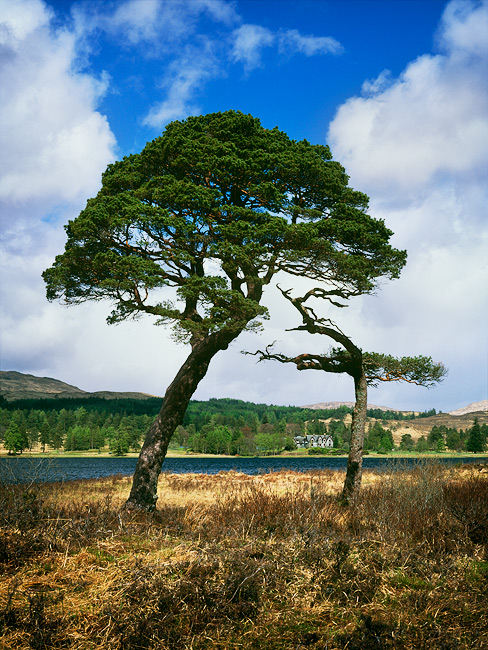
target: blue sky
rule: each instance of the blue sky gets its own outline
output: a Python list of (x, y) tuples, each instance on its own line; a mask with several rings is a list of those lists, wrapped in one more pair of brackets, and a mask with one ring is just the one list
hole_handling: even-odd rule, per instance
[[(200, 15), (192, 30), (176, 39), (177, 44), (158, 52), (158, 46), (121, 47), (120, 36), (95, 32), (97, 54), (91, 56), (87, 68), (97, 75), (102, 69), (110, 75), (111, 87), (102, 100), (99, 111), (108, 115), (121, 152), (138, 151), (160, 131), (159, 125), (143, 125), (148, 109), (166, 100), (165, 66), (175, 64), (181, 73), (182, 61), (202, 71), (207, 77), (196, 81), (187, 103), (204, 113), (235, 108), (259, 116), (266, 128), (277, 125), (295, 138), (321, 142), (338, 106), (351, 96), (359, 93), (365, 79), (376, 78), (384, 69), (386, 60), (392, 75), (398, 75), (409, 61), (432, 49), (433, 37), (445, 2), (441, 0), (398, 2), (362, 2), (274, 0), (270, 1), (249, 0), (235, 4), (227, 21), (212, 20), (207, 14)], [(333, 39), (338, 44), (329, 52), (318, 49), (315, 55), (292, 50), (283, 52), (276, 40), (286, 31), (297, 31), (305, 37)], [(235, 59), (233, 52), (233, 33), (251, 24), (263, 44), (248, 50), (248, 58)], [(72, 3), (52, 3), (53, 7), (62, 6), (65, 16)]]
[[(394, 245), (408, 250), (409, 260), (400, 280), (383, 285), (377, 295), (360, 298), (341, 314), (329, 313), (362, 348), (400, 355), (427, 354), (449, 366), (449, 376), (438, 388), (429, 391), (406, 385), (386, 384), (371, 392), (370, 401), (395, 408), (451, 410), (488, 397), (487, 223), (488, 117), (488, 4), (472, 0), (348, 1), (336, 0), (144, 0), (88, 1), (0, 0), (1, 130), (0, 196), (2, 224), (0, 294), (2, 313), (0, 326), (1, 368), (58, 378), (88, 390), (137, 390), (161, 395), (187, 353), (148, 320), (111, 327), (104, 323), (110, 306), (97, 304), (67, 309), (47, 302), (40, 274), (64, 247), (63, 224), (75, 217), (100, 186), (100, 175), (110, 161), (141, 150), (146, 142), (158, 136), (169, 121), (200, 113), (237, 109), (260, 118), (265, 127), (278, 126), (293, 138), (330, 144), (334, 157), (346, 166), (353, 186), (371, 196), (371, 213), (384, 219), (394, 232)], [(351, 380), (259, 363), (239, 353), (277, 340), (283, 353), (315, 352), (329, 345), (316, 337), (300, 338), (284, 329), (295, 325), (295, 318), (272, 286), (266, 298), (272, 316), (261, 336), (246, 334), (215, 360), (196, 397), (235, 397), (268, 403), (297, 404), (353, 399)]]

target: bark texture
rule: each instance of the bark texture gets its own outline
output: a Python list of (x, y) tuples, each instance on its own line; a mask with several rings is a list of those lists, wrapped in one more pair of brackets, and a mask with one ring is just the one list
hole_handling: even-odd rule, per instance
[(342, 493), (342, 500), (347, 504), (359, 494), (362, 477), (363, 447), (367, 412), (367, 380), (361, 364), (361, 369), (358, 375), (354, 376), (355, 390), (355, 404), (352, 416), (351, 437), (350, 451), (349, 451), (346, 475)]

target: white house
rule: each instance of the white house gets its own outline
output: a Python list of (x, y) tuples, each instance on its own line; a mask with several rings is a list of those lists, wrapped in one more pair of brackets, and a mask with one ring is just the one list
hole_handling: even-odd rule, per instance
[(318, 435), (295, 436), (294, 441), (297, 447), (302, 448), (318, 447), (327, 448), (333, 448), (333, 440), (331, 435), (325, 434)]

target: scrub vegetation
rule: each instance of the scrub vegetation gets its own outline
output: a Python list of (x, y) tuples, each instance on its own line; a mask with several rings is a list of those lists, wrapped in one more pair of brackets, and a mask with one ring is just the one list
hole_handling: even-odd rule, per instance
[(308, 473), (281, 472), (251, 476), (230, 472), (213, 475), (161, 475), (158, 488), (164, 497), (155, 512), (129, 513), (122, 508), (130, 489), (130, 477), (54, 484), (0, 485), (0, 646), (6, 650), (69, 648), (73, 650), (195, 650), (206, 648), (314, 649), (340, 650), (397, 649), (401, 650), (488, 648), (488, 466), (468, 464), (450, 468), (424, 462), (411, 471), (364, 472), (363, 487), (357, 499), (346, 508), (339, 501), (345, 472), (324, 471)]

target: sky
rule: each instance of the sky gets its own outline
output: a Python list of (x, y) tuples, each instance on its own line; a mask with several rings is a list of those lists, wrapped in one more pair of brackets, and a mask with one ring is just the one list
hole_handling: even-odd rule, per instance
[[(140, 150), (173, 120), (232, 108), (258, 117), (266, 128), (277, 126), (294, 139), (306, 139), (314, 144), (329, 144), (334, 158), (345, 166), (352, 187), (370, 195), (370, 214), (384, 220), (393, 233), (392, 245), (408, 251), (408, 261), (399, 280), (384, 282), (375, 294), (354, 299), (346, 309), (324, 311), (361, 349), (403, 356), (427, 355), (445, 364), (450, 374), (432, 390), (403, 383), (384, 383), (369, 392), (369, 402), (399, 409), (449, 411), (488, 397), (488, 3), (468, 0), (235, 0), (143, 0), (89, 1), (0, 0), (0, 238), (0, 368), (59, 379), (87, 391), (118, 390), (162, 395), (189, 351), (149, 319), (112, 326), (105, 324), (111, 306), (102, 302), (69, 307), (47, 301), (41, 274), (65, 248), (65, 224), (76, 217), (101, 186), (101, 174), (109, 163)], [(288, 330), (299, 325), (298, 314), (271, 285), (264, 295), (271, 314), (261, 334), (245, 333), (215, 358), (193, 398), (229, 397), (270, 404), (301, 405), (354, 399), (353, 381), (348, 377), (306, 370), (242, 355), (276, 341), (275, 350), (290, 355), (328, 350), (329, 340)], [(299, 292), (308, 286), (302, 281), (281, 277), (281, 285)]]

